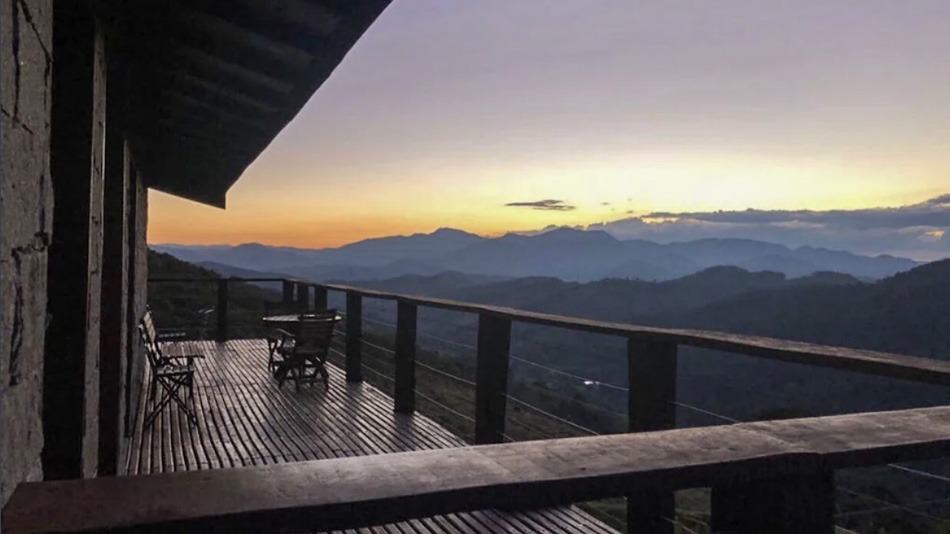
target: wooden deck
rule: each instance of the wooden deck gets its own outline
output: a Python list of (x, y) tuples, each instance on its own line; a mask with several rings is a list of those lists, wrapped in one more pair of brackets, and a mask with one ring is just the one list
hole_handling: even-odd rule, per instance
[[(346, 383), (341, 369), (330, 365), (331, 387), (327, 393), (320, 387), (303, 387), (298, 394), (291, 383), (280, 389), (266, 371), (266, 345), (263, 339), (229, 341), (225, 343), (202, 342), (202, 349), (208, 358), (199, 362), (195, 401), (200, 425), (193, 427), (175, 409), (166, 409), (151, 428), (143, 430), (141, 413), (130, 451), (128, 469), (130, 475), (276, 464), (300, 461), (466, 446), (461, 439), (425, 416), (394, 414), (392, 398), (370, 385)], [(614, 530), (574, 506), (528, 512), (505, 512), (493, 510), (446, 515), (360, 530), (375, 533), (454, 533), (495, 532), (608, 533)]]

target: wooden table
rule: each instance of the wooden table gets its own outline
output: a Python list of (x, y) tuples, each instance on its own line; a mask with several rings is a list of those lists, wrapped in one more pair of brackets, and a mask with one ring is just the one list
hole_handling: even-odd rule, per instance
[[(311, 313), (306, 314), (289, 314), (266, 316), (262, 318), (262, 322), (268, 327), (279, 328), (292, 331), (300, 321), (302, 319), (325, 318), (330, 318), (329, 314)], [(337, 321), (342, 319), (342, 315), (336, 314), (332, 317)]]

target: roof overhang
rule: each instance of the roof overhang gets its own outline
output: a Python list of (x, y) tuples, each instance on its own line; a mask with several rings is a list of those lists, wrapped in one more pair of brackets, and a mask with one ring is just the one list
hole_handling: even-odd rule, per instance
[(226, 192), (329, 76), (359, 38), (391, 0), (148, 0), (110, 4), (108, 9), (119, 46), (129, 97), (126, 130), (138, 168), (149, 187), (210, 205), (224, 207)]

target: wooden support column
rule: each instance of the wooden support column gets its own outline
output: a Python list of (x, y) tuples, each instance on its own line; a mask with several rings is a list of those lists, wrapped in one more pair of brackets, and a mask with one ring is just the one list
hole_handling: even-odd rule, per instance
[(508, 371), (509, 365), (511, 329), (511, 319), (481, 313), (479, 316), (477, 342), (477, 359), (475, 413), (475, 444), (500, 443), (504, 441), (507, 400)]
[(47, 270), (49, 323), (46, 331), (42, 402), (44, 447), (42, 455), (43, 473), (46, 479), (94, 477), (98, 469), (100, 320), (103, 229), (103, 202), (106, 111), (106, 78), (104, 36), (88, 2), (63, 2), (52, 5), (55, 30), (53, 48), (50, 165), (54, 199), (52, 239)]
[(833, 476), (830, 471), (819, 471), (815, 473), (787, 476), (756, 481), (740, 486), (713, 488), (711, 500), (711, 530), (716, 533), (745, 534), (756, 534), (765, 532), (777, 534), (810, 533), (819, 534), (831, 534), (835, 531), (833, 522), (835, 495)]
[(144, 313), (147, 303), (147, 249), (146, 240), (147, 214), (147, 190), (135, 166), (135, 161), (130, 160), (129, 181), (127, 202), (129, 213), (126, 231), (128, 239), (127, 312), (126, 325), (125, 386), (123, 394), (125, 409), (124, 436), (129, 439), (134, 431), (140, 400), (140, 393), (144, 380), (145, 354), (137, 329), (138, 322)]
[[(666, 341), (640, 338), (628, 338), (628, 382), (629, 386), (628, 407), (628, 428), (630, 432), (642, 432), (675, 428), (675, 416), (677, 353), (677, 344)], [(674, 533), (673, 524), (668, 521), (675, 514), (674, 492), (652, 492), (627, 495), (627, 514), (628, 532), (640, 534), (670, 534)]]
[(122, 438), (127, 406), (123, 396), (126, 386), (129, 291), (129, 247), (128, 230), (130, 214), (129, 197), (130, 157), (121, 121), (126, 111), (125, 100), (125, 88), (122, 83), (121, 68), (116, 59), (110, 57), (108, 68), (107, 120), (103, 222), (103, 257), (102, 274), (99, 375), (99, 441), (98, 476), (119, 474), (123, 453)]
[(415, 363), (416, 341), (417, 309), (416, 304), (398, 301), (397, 308), (397, 326), (395, 346), (395, 384), (394, 389), (395, 411), (399, 413), (413, 413), (415, 404)]
[(346, 378), (347, 382), (362, 382), (362, 375), (361, 355), (362, 349), (362, 296), (353, 292), (346, 292), (346, 358), (345, 362)]
[(326, 288), (321, 286), (314, 286), (314, 311), (324, 311), (328, 309), (328, 292)]
[(307, 313), (309, 306), (309, 288), (308, 284), (298, 283), (296, 285), (296, 311), (300, 313)]
[(286, 279), (282, 281), (282, 312), (289, 312), (293, 309), (294, 303), (294, 282)]
[(215, 339), (219, 342), (227, 341), (229, 336), (229, 286), (228, 279), (223, 277), (218, 279), (217, 302), (216, 317), (217, 315), (216, 335)]

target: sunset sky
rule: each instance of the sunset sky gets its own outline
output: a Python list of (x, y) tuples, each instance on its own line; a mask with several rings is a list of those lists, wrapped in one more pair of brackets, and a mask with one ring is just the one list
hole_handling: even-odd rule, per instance
[(153, 243), (266, 243), (312, 247), (336, 245), (368, 237), (455, 227), (487, 235), (557, 225), (588, 225), (653, 212), (705, 212), (747, 209), (850, 209), (917, 204), (950, 192), (950, 3), (946, 0), (727, 0), (707, 1), (559, 0), (394, 0), (304, 109), (231, 189), (225, 211), (152, 192), (148, 240)]

